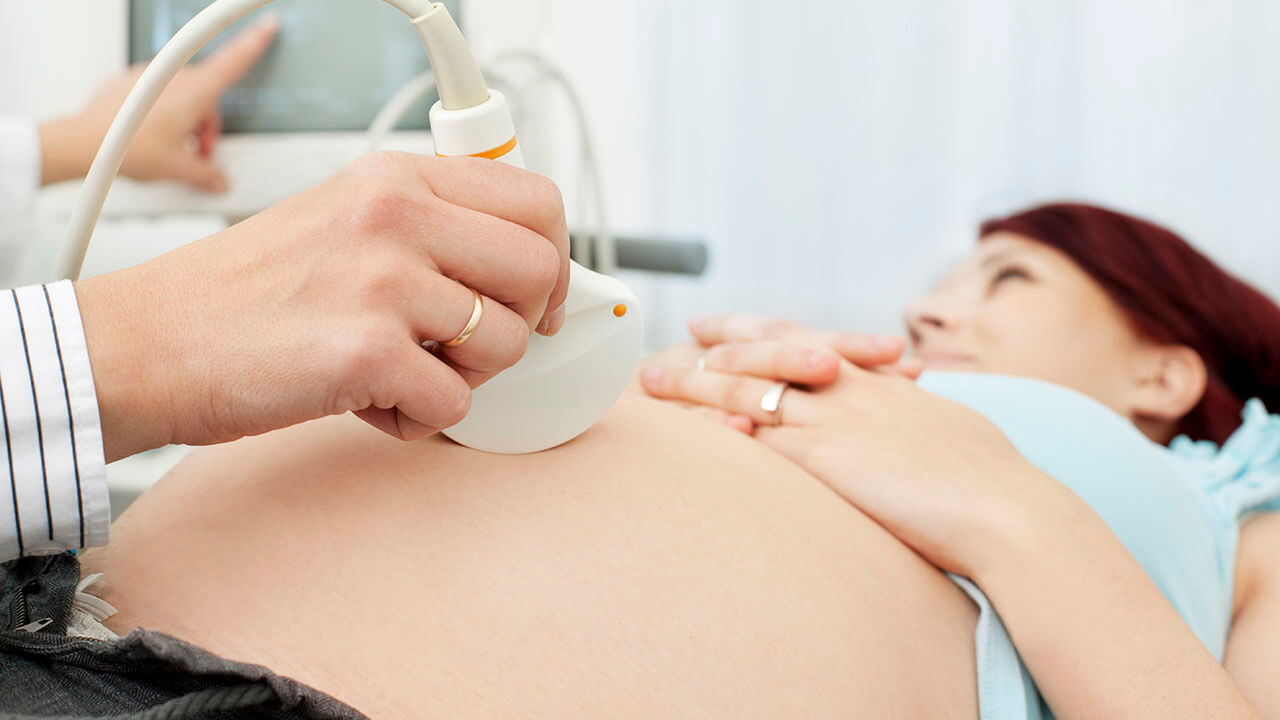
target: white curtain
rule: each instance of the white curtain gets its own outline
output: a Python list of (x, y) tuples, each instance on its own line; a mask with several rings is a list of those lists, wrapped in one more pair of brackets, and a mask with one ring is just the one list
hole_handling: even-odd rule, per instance
[(1136, 213), (1167, 225), (1268, 292), (1280, 296), (1280, 3), (1269, 0), (1206, 3), (1201, 0), (895, 0), (891, 2), (860, 0), (652, 0), (631, 6), (644, 75), (636, 92), (640, 144), (648, 150), (636, 192), (653, 230), (703, 234), (711, 243), (713, 266), (702, 280), (626, 278), (641, 294), (651, 321), (651, 344), (658, 347), (684, 338), (684, 321), (695, 311), (742, 310), (776, 313), (827, 326), (896, 330), (903, 301), (923, 289), (970, 246), (980, 219), (1048, 199), (1081, 199)]

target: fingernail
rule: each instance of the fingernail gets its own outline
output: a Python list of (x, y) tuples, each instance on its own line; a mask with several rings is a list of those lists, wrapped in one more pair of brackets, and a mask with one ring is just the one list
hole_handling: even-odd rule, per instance
[(816, 369), (824, 360), (826, 356), (822, 353), (815, 351), (810, 351), (805, 354), (805, 366), (809, 369)]
[(708, 318), (704, 315), (696, 315), (690, 319), (689, 324), (690, 332), (696, 334), (702, 332), (706, 327)]
[(642, 379), (644, 383), (651, 385), (657, 384), (661, 379), (664, 373), (662, 368), (658, 367), (649, 367), (642, 374)]
[(889, 350), (898, 348), (902, 342), (901, 338), (897, 336), (887, 335), (882, 336), (878, 336), (874, 341), (875, 346), (879, 349), (884, 350)]
[(566, 316), (566, 310), (563, 304), (553, 312), (548, 321), (548, 335), (555, 335), (563, 327)]
[(265, 30), (269, 28), (278, 28), (281, 24), (281, 18), (279, 14), (272, 12), (265, 12), (257, 21), (255, 24), (261, 29)]

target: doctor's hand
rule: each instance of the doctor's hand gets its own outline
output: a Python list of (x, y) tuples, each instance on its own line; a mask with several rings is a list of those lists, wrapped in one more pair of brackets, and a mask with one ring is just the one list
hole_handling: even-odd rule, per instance
[[(549, 179), (490, 160), (381, 153), (363, 158), (326, 181), (224, 231), (130, 269), (80, 281), (76, 286), (96, 387), (108, 461), (167, 443), (210, 444), (261, 433), (327, 415), (352, 411), (376, 427), (401, 439), (418, 439), (461, 421), (469, 409), (470, 391), (522, 357), (532, 331), (553, 335), (563, 323), (568, 281), (568, 236), (560, 192)], [(473, 334), (459, 346), (428, 351), (422, 343), (455, 340), (474, 317), (475, 289), (482, 297), (482, 314)]]
[[(201, 62), (183, 68), (165, 90), (141, 126), (122, 164), (121, 174), (139, 180), (175, 180), (208, 192), (224, 192), (228, 186), (224, 174), (213, 162), (213, 154), (221, 134), (221, 115), (217, 106), (222, 95), (256, 64), (277, 36), (280, 21), (269, 14), (229, 40)], [(146, 66), (140, 63), (102, 85), (80, 113), (41, 126), (42, 185), (85, 175), (120, 107)]]
[[(689, 323), (690, 334), (711, 354), (716, 346), (766, 341), (803, 350), (804, 346), (820, 346), (829, 348), (849, 362), (864, 369), (885, 369), (913, 378), (918, 377), (923, 368), (918, 360), (903, 358), (907, 343), (904, 337), (889, 335), (877, 335), (841, 330), (830, 331), (811, 328), (783, 318), (739, 313), (695, 316)], [(777, 379), (789, 379), (779, 374)]]

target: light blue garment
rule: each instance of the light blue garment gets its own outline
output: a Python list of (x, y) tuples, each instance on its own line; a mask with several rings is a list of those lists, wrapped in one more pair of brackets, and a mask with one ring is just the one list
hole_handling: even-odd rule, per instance
[[(996, 375), (931, 372), (920, 377), (920, 386), (970, 407), (994, 422), (1029, 461), (1073, 490), (1104, 519), (1211, 653), (1221, 662), (1232, 615), (1234, 566), (1241, 517), (1251, 512), (1280, 508), (1280, 416), (1270, 416), (1257, 399), (1247, 403), (1243, 424), (1223, 446), (1180, 438), (1168, 448), (1148, 440), (1130, 421), (1084, 394), (1039, 380)], [(1051, 718), (992, 606), (978, 588), (964, 578), (953, 578), (980, 607), (976, 638), (980, 716), (984, 720)]]

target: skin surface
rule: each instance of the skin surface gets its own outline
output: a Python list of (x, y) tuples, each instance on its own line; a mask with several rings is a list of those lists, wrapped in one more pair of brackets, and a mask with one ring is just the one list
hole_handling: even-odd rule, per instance
[(197, 452), (119, 518), (110, 545), (84, 555), (84, 572), (106, 572), (103, 596), (122, 611), (108, 623), (122, 635), (136, 625), (170, 632), (227, 657), (263, 663), (343, 699), (374, 718), (449, 717), (976, 717), (972, 603), (943, 575), (808, 474), (740, 434), (681, 409), (628, 393), (602, 423), (566, 446), (527, 457), (481, 454), (438, 439), (401, 443), (344, 416)]

